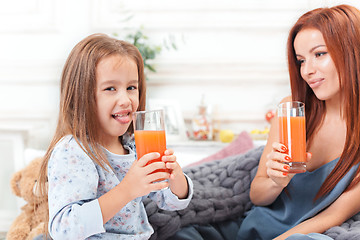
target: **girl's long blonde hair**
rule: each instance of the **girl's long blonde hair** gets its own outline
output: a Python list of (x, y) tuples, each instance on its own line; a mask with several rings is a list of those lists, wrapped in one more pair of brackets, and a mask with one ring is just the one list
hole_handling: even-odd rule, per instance
[[(111, 55), (119, 55), (131, 59), (136, 63), (138, 72), (139, 106), (137, 110), (145, 110), (146, 84), (144, 74), (144, 68), (142, 56), (135, 46), (127, 42), (110, 37), (104, 34), (93, 34), (80, 41), (72, 50), (65, 63), (62, 73), (60, 89), (60, 106), (57, 127), (54, 135), (44, 157), (40, 171), (39, 178), (39, 187), (45, 201), (47, 198), (47, 191), (46, 187), (47, 177), (47, 167), (50, 156), (56, 144), (66, 135), (71, 134), (83, 149), (94, 162), (104, 168), (109, 164), (101, 147), (97, 144), (99, 141), (99, 135), (97, 130), (99, 125), (98, 120), (96, 117), (97, 113), (95, 92), (96, 80), (96, 67), (100, 60)], [(131, 124), (127, 132), (133, 133)]]

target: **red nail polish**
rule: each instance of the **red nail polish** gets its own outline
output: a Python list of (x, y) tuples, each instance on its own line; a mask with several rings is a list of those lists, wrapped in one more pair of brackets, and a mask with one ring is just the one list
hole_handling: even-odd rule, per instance
[(283, 175), (286, 176), (289, 174), (287, 172), (283, 172)]
[(290, 161), (291, 161), (291, 158), (289, 156), (285, 156), (285, 160)]
[(290, 166), (286, 165), (282, 167), (286, 170), (289, 170), (290, 168)]
[(286, 146), (281, 146), (282, 151), (287, 151), (287, 150)]

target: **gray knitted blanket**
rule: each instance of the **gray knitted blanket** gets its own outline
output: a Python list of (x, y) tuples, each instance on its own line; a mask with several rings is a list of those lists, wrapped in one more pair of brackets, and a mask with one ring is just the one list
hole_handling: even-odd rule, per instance
[[(213, 222), (228, 220), (237, 218), (243, 215), (252, 205), (249, 198), (249, 190), (251, 181), (255, 175), (258, 163), (264, 147), (262, 146), (249, 151), (242, 155), (237, 155), (214, 161), (205, 163), (201, 165), (183, 169), (186, 174), (191, 178), (194, 184), (194, 195), (189, 205), (186, 209), (178, 211), (167, 211), (157, 208), (156, 204), (149, 199), (144, 200), (145, 207), (150, 221), (155, 231), (150, 240), (161, 240), (166, 239), (171, 236), (182, 227), (192, 224), (205, 224)], [(333, 227), (324, 233), (335, 240), (360, 240), (360, 212), (339, 226)]]
[(327, 230), (324, 234), (336, 240), (359, 240), (360, 238), (360, 213), (358, 213), (351, 218), (349, 219), (340, 226), (336, 226)]
[(144, 201), (149, 220), (153, 227), (155, 232), (150, 239), (155, 239), (159, 240), (166, 239), (171, 236), (182, 227), (191, 224), (204, 224), (212, 222), (222, 221), (242, 216), (244, 212), (250, 209), (252, 205), (249, 198), (249, 191), (251, 180), (255, 176), (258, 163), (264, 147), (259, 147), (248, 152), (243, 155), (237, 155), (214, 161), (205, 163), (201, 165), (182, 169), (192, 180), (194, 184), (194, 192), (193, 197), (189, 205), (186, 209), (178, 211), (167, 211), (158, 209), (155, 203), (148, 199)]

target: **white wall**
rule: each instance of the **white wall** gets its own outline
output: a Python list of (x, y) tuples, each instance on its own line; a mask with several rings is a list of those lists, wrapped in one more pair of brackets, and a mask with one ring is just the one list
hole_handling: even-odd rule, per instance
[[(231, 128), (236, 132), (266, 125), (264, 118), (264, 113), (289, 92), (288, 79), (286, 68), (285, 43), (289, 28), (302, 13), (315, 7), (344, 2), (359, 5), (358, 1), (270, 0), (222, 0), (185, 0), (181, 1), (169, 0), (125, 0), (121, 1), (101, 0), (16, 0), (10, 1), (0, 0), (0, 124), (20, 126), (25, 125), (32, 129), (28, 146), (39, 148), (45, 148), (54, 128), (58, 104), (58, 91), (61, 69), (70, 50), (79, 40), (93, 32), (118, 33), (122, 35), (142, 25), (146, 33), (156, 44), (160, 43), (170, 35), (175, 37), (179, 50), (164, 50), (155, 61), (158, 70), (157, 74), (148, 74), (149, 98), (175, 98), (180, 102), (181, 110), (187, 121), (194, 114), (202, 93), (206, 94), (207, 101), (214, 106), (216, 120), (220, 121), (222, 128)], [(130, 21), (124, 21), (129, 15), (134, 15)]]

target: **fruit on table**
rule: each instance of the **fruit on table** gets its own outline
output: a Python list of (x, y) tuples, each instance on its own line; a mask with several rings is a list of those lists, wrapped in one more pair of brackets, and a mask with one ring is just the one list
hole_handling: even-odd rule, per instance
[(260, 134), (261, 132), (262, 131), (258, 129), (254, 129), (249, 133), (252, 134)]
[(221, 142), (225, 143), (229, 143), (233, 141), (234, 137), (234, 132), (231, 130), (221, 130), (219, 136)]
[(268, 134), (270, 130), (269, 129), (267, 126), (265, 129), (261, 131), (261, 134)]
[(254, 129), (250, 131), (250, 134), (253, 139), (258, 140), (266, 140), (268, 136), (270, 129), (267, 127), (266, 127), (262, 130), (258, 129)]

